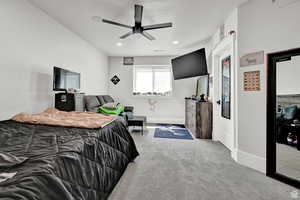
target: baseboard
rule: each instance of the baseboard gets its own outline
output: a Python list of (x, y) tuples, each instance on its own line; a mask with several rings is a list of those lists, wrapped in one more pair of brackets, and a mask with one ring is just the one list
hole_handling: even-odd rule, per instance
[(237, 162), (238, 160), (237, 161), (238, 157), (238, 150), (237, 149), (233, 149), (231, 152), (231, 156), (233, 160)]
[(147, 122), (150, 123), (161, 123), (176, 124), (184, 124), (184, 119), (176, 118), (153, 118), (149, 117), (148, 119), (147, 117)]
[(237, 162), (242, 165), (252, 168), (261, 172), (265, 174), (266, 172), (266, 159), (262, 157), (257, 156), (253, 154), (248, 153), (240, 150), (238, 150), (237, 153)]

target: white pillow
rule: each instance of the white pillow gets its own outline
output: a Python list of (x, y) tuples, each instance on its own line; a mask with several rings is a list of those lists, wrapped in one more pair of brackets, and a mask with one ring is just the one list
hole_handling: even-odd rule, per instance
[(107, 103), (102, 105), (102, 107), (107, 109), (114, 110), (118, 108), (120, 104), (121, 103), (110, 102), (112, 103)]

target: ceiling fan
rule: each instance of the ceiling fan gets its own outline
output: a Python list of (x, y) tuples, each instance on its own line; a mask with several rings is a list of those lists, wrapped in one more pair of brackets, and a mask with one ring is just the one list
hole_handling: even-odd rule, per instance
[(134, 17), (135, 21), (135, 26), (131, 26), (108, 20), (104, 19), (102, 19), (102, 22), (114, 25), (131, 29), (131, 31), (121, 36), (120, 39), (124, 39), (134, 34), (141, 34), (148, 39), (152, 41), (153, 40), (155, 40), (155, 37), (154, 37), (147, 32), (145, 31), (157, 29), (166, 28), (172, 27), (172, 23), (166, 23), (156, 24), (152, 25), (142, 26), (143, 6), (139, 5), (135, 5), (135, 13)]

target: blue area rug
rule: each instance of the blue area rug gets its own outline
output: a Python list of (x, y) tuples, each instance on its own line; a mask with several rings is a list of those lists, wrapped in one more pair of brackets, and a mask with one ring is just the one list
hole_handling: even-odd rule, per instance
[(180, 124), (157, 124), (157, 126), (161, 127), (176, 128), (185, 128), (185, 126)]
[(187, 128), (182, 128), (182, 126), (172, 125), (162, 125), (155, 129), (154, 137), (159, 138), (163, 138), (180, 139), (193, 140), (193, 138)]

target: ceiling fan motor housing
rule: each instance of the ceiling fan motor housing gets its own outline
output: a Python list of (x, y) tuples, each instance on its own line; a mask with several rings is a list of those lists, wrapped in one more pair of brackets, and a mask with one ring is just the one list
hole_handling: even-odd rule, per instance
[(152, 30), (156, 29), (167, 28), (172, 27), (172, 23), (166, 23), (150, 25), (146, 26), (142, 26), (143, 7), (142, 5), (135, 5), (135, 15), (134, 17), (135, 21), (135, 25), (134, 27), (116, 22), (104, 19), (102, 20), (105, 24), (106, 23), (131, 29), (131, 31), (120, 37), (120, 39), (124, 39), (130, 36), (131, 35), (138, 33), (141, 34), (148, 39), (152, 41), (153, 40), (155, 40), (155, 36), (154, 38), (151, 34), (147, 33), (148, 30)]
[(142, 33), (143, 31), (143, 26), (142, 28), (141, 23), (138, 27), (137, 25), (137, 23), (135, 27), (133, 27), (133, 33)]

